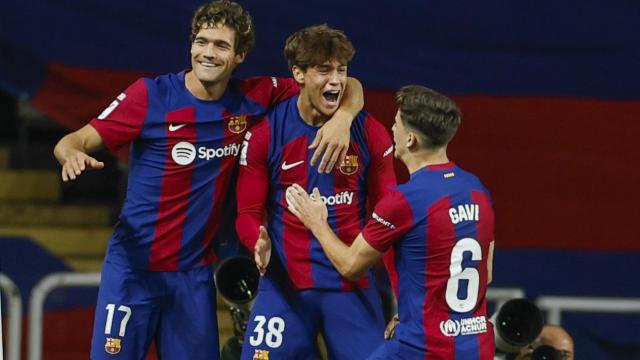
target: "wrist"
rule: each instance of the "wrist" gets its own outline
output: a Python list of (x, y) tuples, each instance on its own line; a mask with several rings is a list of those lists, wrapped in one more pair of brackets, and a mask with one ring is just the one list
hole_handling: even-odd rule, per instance
[(341, 108), (338, 108), (336, 112), (334, 114), (333, 118), (345, 124), (349, 127), (350, 127), (355, 117), (355, 115), (349, 111)]
[(318, 221), (320, 222), (315, 222), (310, 228), (310, 229), (314, 236), (318, 239), (324, 238), (329, 231), (331, 231), (331, 229), (327, 223), (326, 222), (322, 222)]

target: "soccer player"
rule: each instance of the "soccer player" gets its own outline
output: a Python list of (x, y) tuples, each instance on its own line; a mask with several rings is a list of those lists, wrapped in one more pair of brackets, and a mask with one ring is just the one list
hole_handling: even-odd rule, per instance
[[(343, 32), (321, 25), (302, 29), (287, 38), (284, 52), (293, 75), (300, 87), (300, 94), (277, 105), (252, 129), (246, 134), (241, 156), (238, 186), (238, 215), (236, 223), (241, 242), (249, 249), (254, 250), (258, 267), (265, 276), (261, 278), (258, 295), (251, 313), (243, 344), (242, 359), (317, 359), (316, 340), (319, 331), (323, 332), (330, 359), (365, 359), (383, 340), (384, 323), (380, 299), (371, 273), (349, 279), (342, 277), (332, 265), (313, 236), (287, 209), (284, 193), (286, 188), (294, 183), (323, 189), (324, 196), (318, 200), (327, 203), (332, 228), (345, 239), (353, 239), (365, 224), (366, 201), (374, 201), (395, 182), (391, 140), (383, 125), (363, 110), (354, 120), (351, 127), (351, 143), (345, 160), (331, 174), (318, 174), (308, 166), (311, 154), (306, 148), (319, 129), (334, 113), (344, 93), (347, 76), (347, 65), (356, 51)], [(265, 211), (267, 227), (261, 227)], [(271, 239), (276, 250), (271, 255)]]
[(405, 86), (397, 94), (398, 109), (393, 128), (395, 154), (407, 167), (411, 175), (410, 180), (387, 193), (376, 205), (371, 219), (350, 246), (343, 241), (351, 239), (334, 232), (327, 222), (327, 209), (319, 199), (324, 190), (315, 188), (311, 198), (302, 186), (295, 184), (287, 189), (286, 195), (290, 210), (309, 228), (331, 261), (342, 275), (352, 279), (358, 278), (392, 246), (394, 250), (399, 284), (398, 321), (393, 338), (377, 349), (370, 359), (493, 359), (495, 351), (493, 332), (487, 316), (485, 296), (487, 285), (491, 279), (494, 227), (494, 215), (489, 194), (478, 178), (448, 160), (446, 148), (461, 122), (460, 112), (452, 100), (432, 90), (419, 86)]
[[(204, 4), (194, 13), (191, 36), (191, 69), (150, 79), (139, 79), (127, 89), (104, 111), (83, 128), (62, 138), (53, 151), (62, 166), (62, 180), (73, 180), (85, 170), (101, 168), (105, 165), (87, 154), (104, 146), (112, 152), (131, 144), (130, 170), (126, 200), (108, 247), (103, 269), (95, 318), (91, 355), (92, 359), (111, 359), (116, 353), (119, 359), (143, 359), (154, 339), (162, 359), (219, 359), (214, 283), (210, 264), (217, 258), (215, 253), (226, 194), (234, 188), (231, 183), (243, 135), (250, 126), (274, 104), (299, 92), (295, 80), (261, 77), (244, 80), (231, 79), (232, 71), (243, 62), (254, 43), (254, 30), (250, 15), (238, 4), (224, 0)], [(318, 148), (326, 149), (321, 166), (328, 168), (347, 148), (349, 140), (346, 134), (351, 121), (360, 110), (363, 102), (359, 83), (351, 81), (342, 108), (323, 130), (323, 137)]]

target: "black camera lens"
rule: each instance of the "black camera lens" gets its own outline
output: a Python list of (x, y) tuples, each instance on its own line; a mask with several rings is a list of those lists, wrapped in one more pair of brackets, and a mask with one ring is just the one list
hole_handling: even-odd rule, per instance
[(532, 360), (562, 360), (562, 354), (551, 346), (545, 345), (541, 345), (534, 350), (531, 357)]
[(507, 302), (500, 310), (495, 323), (500, 336), (508, 343), (513, 345), (522, 346), (528, 344), (536, 338), (542, 329), (543, 323), (542, 315), (535, 304), (525, 299), (514, 299)]
[(228, 258), (218, 265), (215, 275), (216, 286), (224, 298), (235, 304), (244, 304), (249, 302), (256, 296), (260, 275), (252, 259), (244, 256), (237, 256)]

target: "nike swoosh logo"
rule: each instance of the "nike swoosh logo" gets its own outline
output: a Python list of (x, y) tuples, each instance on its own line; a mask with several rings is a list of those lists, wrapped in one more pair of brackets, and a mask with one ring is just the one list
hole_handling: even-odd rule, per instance
[(187, 125), (188, 124), (185, 123), (176, 125), (170, 123), (168, 128), (170, 132), (173, 132), (178, 130)]
[(394, 149), (394, 146), (392, 145), (384, 152), (383, 157), (385, 157), (392, 153)]
[(288, 164), (287, 165), (286, 161), (282, 163), (282, 170), (288, 170), (297, 166), (305, 162), (303, 161), (299, 161), (294, 163)]

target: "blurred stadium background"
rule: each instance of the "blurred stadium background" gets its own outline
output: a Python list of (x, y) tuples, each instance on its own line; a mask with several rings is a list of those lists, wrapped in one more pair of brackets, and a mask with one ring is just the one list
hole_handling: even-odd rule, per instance
[[(266, 75), (289, 76), (282, 53), (285, 36), (306, 25), (324, 23), (346, 31), (358, 51), (348, 70), (365, 86), (366, 108), (389, 127), (395, 114), (393, 91), (408, 83), (422, 84), (452, 96), (463, 109), (464, 122), (449, 152), (456, 163), (478, 174), (493, 193), (497, 217), (497, 247), (493, 288), (521, 288), (530, 300), (546, 296), (566, 296), (597, 300), (588, 307), (610, 307), (604, 310), (562, 312), (561, 324), (575, 337), (577, 359), (640, 359), (639, 283), (636, 277), (640, 256), (640, 238), (634, 218), (640, 216), (640, 152), (636, 147), (640, 130), (640, 3), (632, 1), (445, 2), (431, 1), (305, 1), (240, 1), (254, 15), (258, 43), (237, 76)], [(126, 178), (126, 163), (105, 153), (97, 156), (108, 163), (103, 171), (85, 174), (76, 183), (61, 185), (51, 148), (67, 131), (79, 128), (108, 105), (117, 94), (138, 77), (177, 71), (189, 67), (190, 17), (201, 1), (79, 1), (5, 0), (0, 7), (0, 272), (16, 284), (22, 299), (22, 351), (27, 358), (29, 303), (34, 285), (53, 272), (99, 272), (110, 230), (117, 216)], [(96, 287), (55, 289), (44, 302), (43, 359), (87, 359)], [(11, 314), (6, 295), (13, 292), (4, 287), (2, 308), (5, 355), (8, 350), (8, 319)], [(219, 306), (223, 341), (229, 334), (230, 320), (225, 306)], [(615, 298), (626, 302), (611, 303), (602, 298)], [(397, 167), (401, 180), (407, 173)]]

